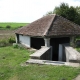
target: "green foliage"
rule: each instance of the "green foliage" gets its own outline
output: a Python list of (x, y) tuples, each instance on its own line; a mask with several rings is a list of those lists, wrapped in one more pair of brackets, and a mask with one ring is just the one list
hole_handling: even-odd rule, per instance
[(3, 28), (1, 25), (0, 28)]
[(3, 39), (4, 40), (0, 40), (0, 47), (5, 47), (8, 43), (8, 41)]
[(76, 23), (80, 25), (80, 6), (75, 8), (77, 10), (78, 14), (76, 15), (75, 22)]
[[(75, 43), (75, 48), (79, 53), (80, 51), (80, 36), (76, 36)], [(77, 42), (78, 40), (78, 44)]]
[(7, 25), (6, 28), (11, 28), (11, 26)]
[(68, 11), (69, 7), (68, 4), (62, 3), (61, 3), (60, 7), (55, 7), (55, 8), (53, 12), (54, 13), (55, 13), (64, 17), (66, 17), (66, 15)]
[(76, 40), (80, 40), (80, 36), (76, 36)]
[(50, 11), (46, 13), (46, 15), (53, 14), (53, 13), (54, 12)]
[(16, 42), (14, 37), (12, 37), (5, 39), (5, 38), (0, 40), (0, 47), (4, 47), (9, 45), (13, 45), (11, 44)]
[(54, 11), (54, 13), (55, 13), (64, 17), (71, 21), (75, 22), (75, 19), (78, 13), (76, 9), (72, 6), (69, 7), (69, 5), (65, 3), (61, 3), (60, 7), (56, 7)]
[(14, 43), (13, 46), (13, 48), (18, 48), (19, 47), (18, 44)]
[(76, 7), (76, 8), (72, 6), (68, 7), (70, 6), (66, 3), (61, 3), (59, 7), (55, 7), (54, 11), (51, 12), (51, 11), (47, 13), (52, 14), (53, 13), (54, 15), (54, 13), (64, 17), (65, 18), (71, 21), (75, 22), (75, 23), (80, 25), (80, 7)]
[(10, 44), (11, 43), (15, 43), (16, 42), (14, 37), (11, 36), (8, 40)]
[(13, 48), (21, 49), (25, 49), (25, 47), (20, 44), (14, 43), (13, 44)]
[(80, 14), (80, 6), (77, 6), (76, 9), (79, 14)]

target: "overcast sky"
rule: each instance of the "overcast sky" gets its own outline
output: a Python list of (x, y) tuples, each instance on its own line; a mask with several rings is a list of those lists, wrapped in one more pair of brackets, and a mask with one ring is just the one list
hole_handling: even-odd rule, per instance
[(71, 6), (80, 6), (80, 0), (0, 0), (0, 22), (32, 22), (46, 14), (47, 12), (52, 11), (54, 10), (55, 6), (59, 6), (62, 2), (67, 3)]

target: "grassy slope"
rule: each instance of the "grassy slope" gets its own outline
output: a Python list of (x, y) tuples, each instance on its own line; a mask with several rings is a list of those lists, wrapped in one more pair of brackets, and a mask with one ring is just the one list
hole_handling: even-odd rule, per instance
[(30, 23), (0, 23), (0, 27), (6, 28), (7, 25), (11, 26), (12, 30), (13, 29), (17, 28), (21, 26), (25, 26)]
[(21, 66), (20, 64), (24, 63), (29, 57), (29, 55), (32, 53), (28, 51), (23, 49), (23, 50), (18, 49), (14, 49), (14, 48), (10, 46), (11, 47), (6, 47), (0, 48), (0, 80), (60, 80), (64, 79), (67, 80), (71, 80), (75, 77), (80, 73), (80, 68), (75, 68), (63, 66), (59, 66), (43, 65), (35, 65)]
[[(31, 54), (29, 51), (25, 50), (15, 49), (12, 47), (2, 47), (4, 48), (0, 48), (0, 80), (10, 80), (8, 78), (12, 77), (10, 76), (15, 76), (13, 75), (17, 73), (17, 69), (20, 68), (20, 63), (24, 62), (29, 58), (29, 54)], [(21, 70), (20, 69), (20, 71), (21, 71)], [(12, 80), (12, 79), (11, 78), (11, 80)]]

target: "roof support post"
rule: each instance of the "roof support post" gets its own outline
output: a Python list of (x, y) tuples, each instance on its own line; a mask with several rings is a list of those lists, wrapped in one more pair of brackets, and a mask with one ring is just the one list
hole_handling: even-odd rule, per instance
[(46, 47), (50, 47), (50, 38), (44, 38), (45, 44)]
[(19, 35), (17, 33), (15, 37), (16, 39), (16, 43), (19, 43)]

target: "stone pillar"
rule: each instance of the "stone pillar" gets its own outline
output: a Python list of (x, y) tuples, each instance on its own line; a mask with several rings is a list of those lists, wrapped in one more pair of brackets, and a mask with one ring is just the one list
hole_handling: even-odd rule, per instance
[(75, 47), (75, 37), (73, 36), (74, 37), (70, 37), (70, 46)]
[(17, 34), (15, 35), (16, 43), (18, 43), (17, 38)]
[(19, 36), (20, 35), (16, 34), (15, 39), (16, 39), (16, 43), (19, 43)]
[(58, 60), (61, 61), (62, 61), (63, 53), (63, 51), (62, 44), (59, 44), (59, 54), (58, 52), (59, 56), (58, 54)]
[(45, 44), (46, 47), (50, 47), (50, 38), (44, 38)]

